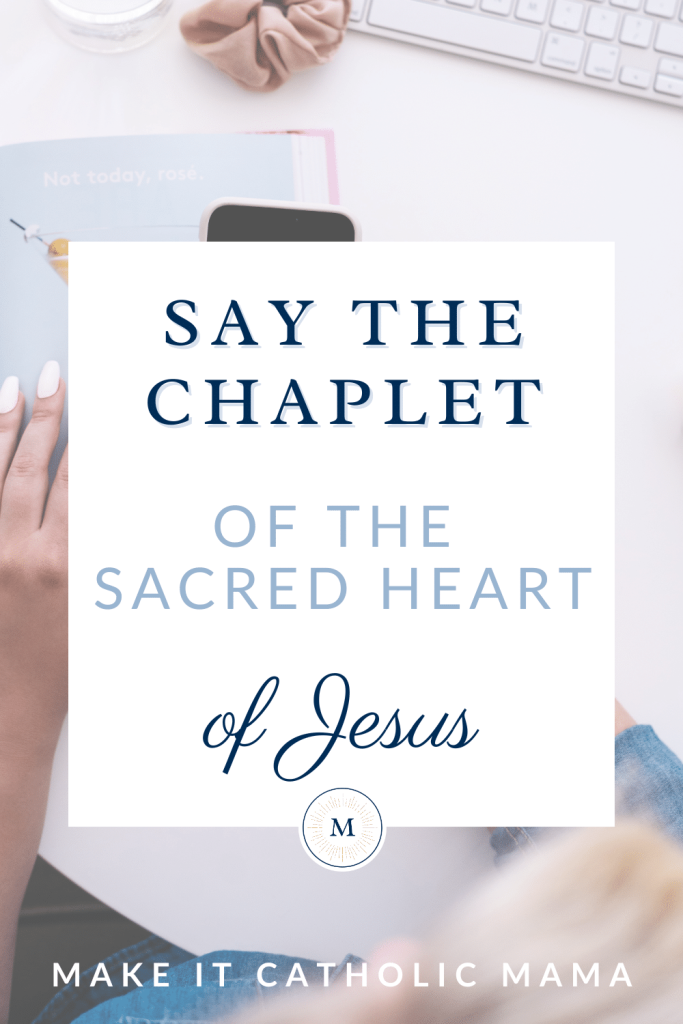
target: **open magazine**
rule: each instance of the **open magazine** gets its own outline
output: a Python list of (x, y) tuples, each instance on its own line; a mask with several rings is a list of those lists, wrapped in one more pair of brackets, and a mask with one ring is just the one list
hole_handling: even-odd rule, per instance
[(0, 310), (0, 369), (18, 375), (30, 395), (43, 363), (55, 358), (67, 374), (67, 301), (68, 245), (69, 241), (197, 241), (201, 212), (211, 201), (223, 196), (329, 203), (339, 202), (332, 133), (321, 131), (263, 134), (143, 136), (80, 139), (18, 144), (0, 148), (0, 255), (4, 277), (3, 300)]

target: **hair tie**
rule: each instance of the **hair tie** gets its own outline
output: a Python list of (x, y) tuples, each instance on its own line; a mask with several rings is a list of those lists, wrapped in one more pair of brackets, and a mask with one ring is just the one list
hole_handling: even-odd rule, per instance
[(247, 90), (266, 92), (278, 88), (294, 73), (325, 63), (330, 60), (342, 42), (351, 7), (351, 0), (227, 0), (212, 0), (180, 18), (180, 31), (190, 47)]

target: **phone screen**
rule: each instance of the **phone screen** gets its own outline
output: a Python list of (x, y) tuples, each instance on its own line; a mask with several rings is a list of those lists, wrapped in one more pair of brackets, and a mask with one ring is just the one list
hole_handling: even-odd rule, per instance
[(209, 218), (206, 241), (355, 241), (355, 232), (353, 222), (341, 212), (312, 210), (231, 204), (217, 207)]

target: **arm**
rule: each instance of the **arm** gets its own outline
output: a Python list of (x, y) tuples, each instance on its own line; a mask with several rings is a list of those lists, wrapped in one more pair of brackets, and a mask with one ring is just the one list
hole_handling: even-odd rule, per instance
[[(24, 397), (19, 393), (15, 406), (0, 414), (0, 1024), (7, 1022), (16, 927), (23, 894), (35, 860), (42, 829), (53, 756), (66, 711), (67, 697), (67, 471), (66, 452), (48, 497), (48, 464), (57, 440), (65, 395), (65, 384), (58, 376), (58, 366), (48, 363), (40, 377), (32, 418), (16, 448), (24, 407)], [(10, 379), (0, 392), (0, 409), (10, 406), (16, 390)]]
[(627, 729), (637, 724), (635, 720), (623, 707), (616, 699), (615, 702), (615, 737)]

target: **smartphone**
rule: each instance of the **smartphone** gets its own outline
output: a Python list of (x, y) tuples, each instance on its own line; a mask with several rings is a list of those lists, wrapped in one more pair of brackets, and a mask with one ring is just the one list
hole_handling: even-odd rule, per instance
[(227, 197), (219, 199), (208, 205), (203, 212), (200, 223), (200, 241), (347, 241), (352, 242), (360, 240), (360, 229), (358, 224), (348, 212), (336, 206), (320, 206), (281, 201), (257, 200)]

